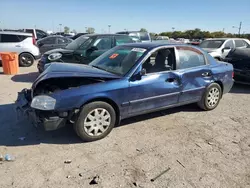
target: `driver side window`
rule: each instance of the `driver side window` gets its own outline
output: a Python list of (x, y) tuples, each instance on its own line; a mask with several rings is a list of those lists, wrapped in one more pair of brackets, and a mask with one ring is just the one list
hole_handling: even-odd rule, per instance
[(175, 57), (174, 48), (164, 48), (166, 49), (161, 49), (155, 52), (143, 63), (142, 68), (144, 68), (146, 70), (146, 74), (161, 72), (172, 70), (175, 70), (176, 66), (176, 62)]
[(99, 50), (107, 50), (112, 48), (112, 42), (111, 37), (100, 37), (98, 38), (97, 38), (95, 42), (94, 41), (93, 46), (97, 48)]

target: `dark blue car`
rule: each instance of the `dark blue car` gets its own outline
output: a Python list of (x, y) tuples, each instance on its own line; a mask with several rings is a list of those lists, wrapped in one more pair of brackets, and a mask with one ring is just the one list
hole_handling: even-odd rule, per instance
[(69, 121), (74, 124), (74, 128), (77, 134), (85, 141), (92, 141), (100, 139), (109, 134), (114, 126), (118, 124), (122, 119), (163, 109), (193, 103), (197, 103), (203, 110), (211, 110), (217, 107), (222, 95), (229, 92), (233, 84), (233, 66), (227, 63), (222, 62), (218, 62), (208, 54), (197, 47), (178, 44), (168, 45), (153, 43), (135, 43), (116, 47), (106, 52), (88, 65), (84, 65), (68, 63), (51, 63), (33, 84), (31, 89), (25, 89), (18, 94), (18, 98), (16, 102), (19, 110), (26, 112), (34, 124), (42, 123), (46, 130), (54, 130), (65, 125), (65, 123)]

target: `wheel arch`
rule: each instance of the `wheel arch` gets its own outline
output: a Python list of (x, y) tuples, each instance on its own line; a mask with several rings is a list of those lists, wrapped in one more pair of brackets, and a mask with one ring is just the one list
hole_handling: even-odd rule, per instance
[[(221, 98), (222, 98), (224, 90), (223, 82), (219, 80), (215, 80), (215, 81), (211, 83), (215, 83), (218, 84), (221, 88)], [(210, 85), (209, 83), (208, 87)]]
[(116, 120), (115, 125), (118, 125), (119, 124), (121, 120), (120, 115), (120, 110), (117, 104), (118, 103), (116, 103), (111, 99), (107, 97), (97, 97), (86, 101), (81, 107), (82, 109), (83, 107), (83, 106), (92, 102), (96, 102), (100, 101), (101, 102), (105, 102), (112, 106), (115, 111), (116, 115)]

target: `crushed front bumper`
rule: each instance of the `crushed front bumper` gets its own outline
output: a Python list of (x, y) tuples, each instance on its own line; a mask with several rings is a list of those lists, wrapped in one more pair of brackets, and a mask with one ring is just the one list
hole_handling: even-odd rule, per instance
[(16, 109), (18, 117), (18, 118), (23, 116), (27, 117), (30, 122), (35, 126), (43, 125), (46, 131), (49, 131), (58, 129), (66, 125), (66, 118), (62, 118), (58, 116), (54, 115), (54, 114), (52, 111), (51, 113), (46, 111), (37, 110), (30, 107), (31, 101), (31, 91), (26, 89), (24, 89), (20, 92), (18, 92), (18, 96), (16, 102)]

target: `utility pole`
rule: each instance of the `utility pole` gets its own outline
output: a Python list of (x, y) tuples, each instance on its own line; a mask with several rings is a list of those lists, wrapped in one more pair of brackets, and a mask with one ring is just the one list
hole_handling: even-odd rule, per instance
[(109, 33), (110, 33), (110, 29), (111, 25), (108, 25), (109, 29)]
[(242, 22), (240, 22), (239, 28), (239, 32), (238, 33), (240, 37), (241, 28), (242, 26)]

